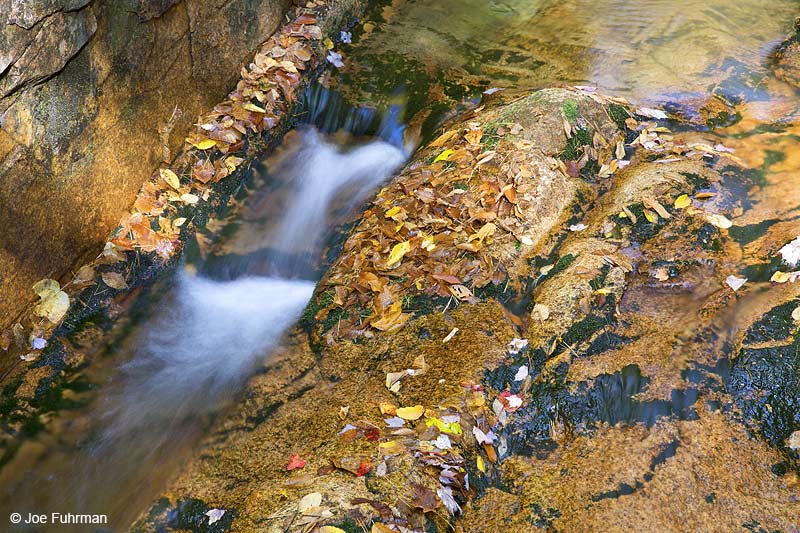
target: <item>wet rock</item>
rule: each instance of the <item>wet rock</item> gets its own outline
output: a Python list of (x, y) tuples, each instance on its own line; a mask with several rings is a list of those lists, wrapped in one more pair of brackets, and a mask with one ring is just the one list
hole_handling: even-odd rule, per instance
[(94, 256), (153, 169), (162, 161), (169, 161), (182, 145), (187, 127), (202, 110), (210, 107), (226, 94), (257, 47), (276, 29), (290, 3), (286, 0), (233, 1), (219, 7), (213, 2), (142, 1), (106, 4), (81, 0), (53, 0), (34, 2), (1, 0), (0, 9), (0, 159), (0, 225), (5, 229), (0, 239), (0, 330), (8, 327), (32, 298), (31, 285), (49, 274), (57, 277)]
[[(800, 88), (800, 36), (795, 33), (778, 46), (773, 53), (772, 60), (775, 75), (782, 80), (797, 88)], [(795, 26), (799, 26), (797, 21)]]
[[(306, 525), (382, 522), (412, 528), (488, 531), (637, 527), (641, 529), (736, 528), (755, 523), (770, 529), (788, 529), (798, 511), (797, 478), (785, 445), (796, 422), (784, 418), (793, 406), (795, 390), (786, 388), (794, 361), (784, 353), (786, 374), (768, 376), (765, 370), (780, 361), (764, 361), (764, 372), (735, 390), (743, 374), (718, 378), (714, 371), (736, 346), (759, 335), (789, 342), (781, 317), (766, 317), (776, 294), (747, 293), (739, 305), (724, 283), (723, 259), (736, 253), (727, 231), (712, 225), (717, 245), (710, 247), (695, 237), (724, 203), (676, 207), (673, 198), (724, 182), (721, 170), (735, 172), (722, 153), (709, 158), (684, 148), (709, 141), (688, 132), (672, 158), (669, 141), (659, 145), (660, 155), (638, 146), (624, 152), (615, 143), (622, 138), (603, 98), (561, 89), (510, 97), (445, 127), (445, 137), (424, 148), (367, 210), (322, 282), (310, 311), (310, 343), (299, 336), (281, 356), (288, 362), (303, 353), (297, 383), (269, 370), (254, 380), (247, 401), (209, 441), (196, 463), (171, 486), (170, 510), (190, 497), (238, 511), (231, 530), (297, 531)], [(423, 229), (429, 215), (409, 197), (425, 189), (424, 199), (457, 197), (466, 203), (492, 180), (538, 191), (515, 204), (519, 229), (509, 220), (477, 249), (466, 250), (438, 236), (471, 223), (448, 199), (450, 222), (431, 232), (441, 257), (410, 244), (392, 277), (380, 282), (396, 244), (414, 239), (382, 219), (403, 211), (402, 226)], [(479, 275), (433, 269), (442, 256), (453, 266), (470, 254), (487, 257), (512, 294), (479, 290), (456, 305), (438, 297), (439, 281), (478, 283)], [(369, 311), (376, 292), (381, 299), (403, 294), (402, 311), (409, 316), (389, 333), (370, 325)], [(396, 408), (419, 406), (421, 415), (394, 428), (386, 426)], [(571, 125), (589, 124), (598, 127), (582, 137), (564, 134), (564, 120)], [(285, 469), (291, 453), (309, 462), (301, 471)], [(736, 411), (768, 424), (753, 432)], [(780, 431), (774, 433), (763, 402), (771, 402)], [(299, 502), (318, 496), (320, 508), (307, 513)], [(593, 153), (579, 173), (566, 163)], [(651, 139), (645, 124), (624, 137)], [(476, 166), (488, 144), (496, 162)], [(475, 169), (472, 180), (454, 189), (465, 169)], [(510, 169), (536, 169), (508, 182)], [(462, 154), (449, 165), (438, 156), (449, 151)], [(151, 517), (141, 520), (142, 528), (164, 523)], [(611, 160), (632, 162), (610, 172)], [(480, 144), (471, 155), (466, 135)], [(496, 123), (519, 127), (491, 130)]]

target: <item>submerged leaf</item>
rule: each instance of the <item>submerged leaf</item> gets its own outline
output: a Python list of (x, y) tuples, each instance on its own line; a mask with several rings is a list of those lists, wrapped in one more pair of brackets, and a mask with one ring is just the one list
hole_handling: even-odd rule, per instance
[(424, 411), (424, 407), (421, 405), (416, 405), (412, 407), (406, 407), (398, 408), (396, 411), (397, 416), (406, 420), (415, 420), (419, 419), (422, 415)]

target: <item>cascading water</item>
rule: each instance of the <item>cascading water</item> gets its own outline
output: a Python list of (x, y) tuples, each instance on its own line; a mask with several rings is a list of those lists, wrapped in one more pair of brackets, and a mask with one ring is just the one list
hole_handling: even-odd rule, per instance
[[(248, 213), (256, 213), (263, 226), (257, 226), (258, 238), (248, 233), (249, 246), (260, 251), (248, 257), (220, 256), (213, 268), (201, 261), (181, 268), (158, 309), (125, 343), (127, 354), (115, 353), (118, 369), (106, 369), (106, 382), (92, 408), (68, 424), (57, 445), (27, 470), (2, 480), (9, 512), (72, 512), (108, 514), (113, 531), (128, 524), (156, 493), (164, 477), (172, 472), (202, 434), (210, 419), (231, 400), (301, 314), (313, 292), (319, 269), (319, 256), (340, 215), (353, 212), (407, 158), (403, 150), (381, 139), (342, 146), (329, 141), (313, 127), (292, 131), (276, 157), (268, 163), (269, 179), (279, 190), (255, 191), (244, 201), (259, 204)], [(18, 530), (45, 531), (49, 526), (20, 526)]]

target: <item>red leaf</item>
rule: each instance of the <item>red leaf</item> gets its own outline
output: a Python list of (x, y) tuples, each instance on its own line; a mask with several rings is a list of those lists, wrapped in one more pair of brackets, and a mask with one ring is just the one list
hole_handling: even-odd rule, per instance
[(300, 456), (296, 454), (291, 454), (289, 458), (289, 462), (286, 468), (287, 472), (295, 469), (302, 469), (306, 465), (306, 461), (300, 458)]

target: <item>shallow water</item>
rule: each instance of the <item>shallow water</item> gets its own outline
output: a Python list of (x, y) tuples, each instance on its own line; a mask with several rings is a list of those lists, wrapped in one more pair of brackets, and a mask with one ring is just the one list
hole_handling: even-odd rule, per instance
[[(0, 511), (107, 512), (118, 530), (146, 508), (165, 482), (181, 465), (218, 414), (301, 313), (319, 273), (322, 249), (334, 237), (333, 230), (352, 220), (352, 213), (406, 157), (398, 146), (409, 147), (434, 130), (440, 120), (458, 106), (468, 106), (487, 88), (525, 89), (558, 84), (596, 85), (603, 91), (645, 105), (663, 105), (694, 121), (710, 103), (721, 103), (727, 114), (713, 133), (759, 176), (759, 181), (740, 188), (730, 206), (732, 219), (743, 235), (739, 255), (730, 259), (734, 269), (762, 262), (800, 231), (800, 162), (797, 93), (769, 74), (769, 53), (789, 32), (798, 7), (796, 1), (668, 1), (574, 0), (567, 1), (397, 0), (378, 4), (370, 20), (354, 29), (354, 45), (344, 45), (346, 68), (325, 80), (338, 93), (314, 88), (307, 96), (305, 120), (336, 136), (328, 138), (312, 131), (293, 132), (284, 146), (253, 177), (232, 215), (201, 232), (186, 269), (160, 286), (171, 289), (150, 304), (155, 316), (137, 324), (86, 372), (94, 388), (85, 394), (89, 407), (50, 420), (46, 430), (25, 444), (0, 474), (3, 489)], [(377, 135), (390, 142), (365, 142), (352, 136)], [(355, 110), (346, 100), (366, 104)]]

